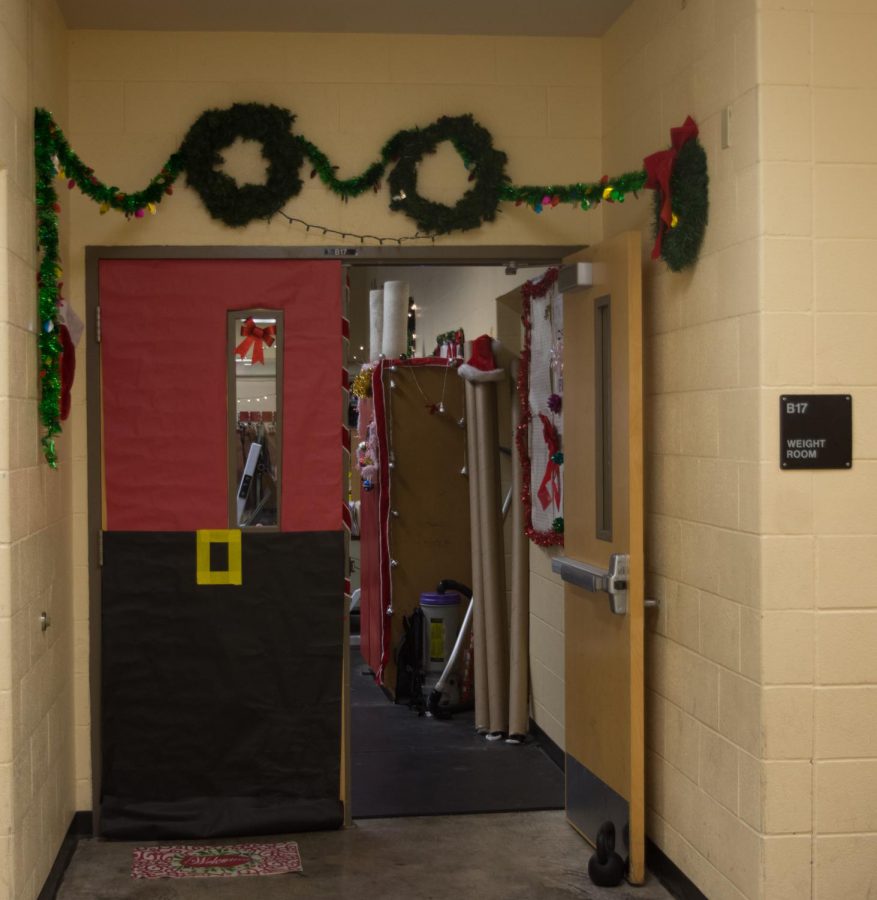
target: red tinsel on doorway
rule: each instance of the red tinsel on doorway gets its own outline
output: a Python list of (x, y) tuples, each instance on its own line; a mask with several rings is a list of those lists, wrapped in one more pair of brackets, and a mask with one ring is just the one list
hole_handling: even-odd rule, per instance
[(552, 267), (537, 281), (527, 281), (521, 289), (523, 299), (521, 320), (524, 326), (524, 346), (521, 353), (517, 383), (520, 417), (516, 430), (515, 441), (521, 464), (522, 485), (521, 490), (521, 498), (524, 509), (525, 532), (530, 540), (540, 546), (561, 546), (565, 543), (562, 528), (562, 520), (554, 520), (560, 524), (557, 530), (541, 531), (534, 529), (532, 521), (531, 466), (528, 437), (532, 418), (529, 406), (528, 393), (531, 352), (530, 348), (531, 334), (531, 299), (545, 296), (556, 282), (560, 270), (556, 267)]

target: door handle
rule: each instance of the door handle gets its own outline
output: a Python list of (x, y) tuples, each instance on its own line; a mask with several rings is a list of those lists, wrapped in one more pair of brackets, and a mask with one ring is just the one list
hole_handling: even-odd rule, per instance
[(562, 580), (594, 593), (603, 592), (608, 593), (611, 613), (622, 616), (628, 612), (628, 587), (630, 554), (613, 553), (610, 557), (608, 570), (566, 557), (553, 557), (552, 562), (552, 571), (560, 575)]

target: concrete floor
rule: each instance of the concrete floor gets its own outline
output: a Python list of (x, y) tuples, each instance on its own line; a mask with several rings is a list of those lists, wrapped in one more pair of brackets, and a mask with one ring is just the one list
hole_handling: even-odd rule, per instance
[(586, 874), (590, 848), (566, 823), (563, 811), (359, 820), (354, 828), (345, 831), (315, 832), (289, 836), (299, 843), (305, 874), (247, 877), (135, 880), (130, 877), (132, 849), (147, 842), (123, 843), (89, 840), (80, 843), (57, 896), (61, 900), (269, 900), (276, 898), (307, 898), (313, 900), (443, 900), (447, 898), (491, 900), (666, 900), (671, 896), (653, 877), (644, 887), (633, 888), (625, 884), (613, 889), (594, 888)]

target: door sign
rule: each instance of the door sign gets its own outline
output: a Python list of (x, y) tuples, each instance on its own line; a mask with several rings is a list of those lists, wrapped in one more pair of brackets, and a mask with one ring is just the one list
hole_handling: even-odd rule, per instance
[(845, 394), (832, 395), (781, 395), (780, 400), (780, 463), (782, 469), (837, 469), (852, 468), (852, 396)]

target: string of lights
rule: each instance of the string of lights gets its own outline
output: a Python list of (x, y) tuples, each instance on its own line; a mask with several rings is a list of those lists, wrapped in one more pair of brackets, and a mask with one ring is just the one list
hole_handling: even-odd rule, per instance
[(419, 241), (430, 241), (434, 243), (437, 236), (436, 234), (418, 232), (413, 235), (394, 237), (381, 236), (369, 234), (360, 234), (350, 231), (344, 231), (327, 226), (308, 222), (298, 217), (292, 216), (280, 209), (276, 214), (283, 218), (291, 225), (296, 224), (304, 227), (307, 233), (314, 232), (324, 235), (330, 235), (346, 239), (350, 238), (359, 239), (363, 244), (367, 241), (372, 241), (381, 246), (387, 244), (400, 246), (404, 243)]

